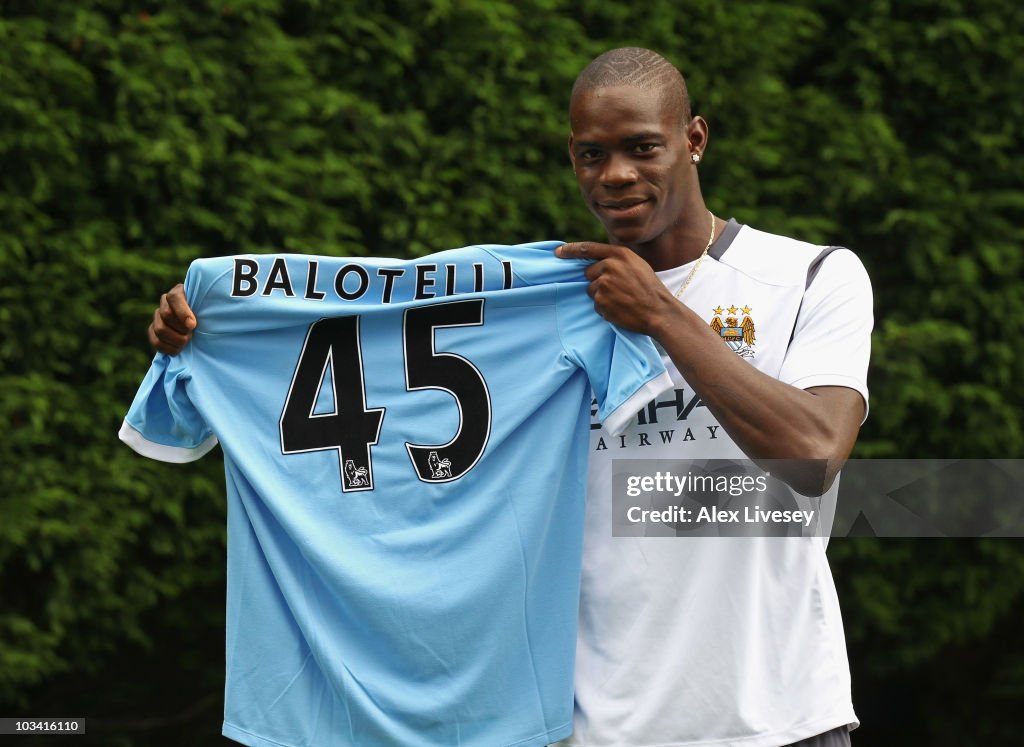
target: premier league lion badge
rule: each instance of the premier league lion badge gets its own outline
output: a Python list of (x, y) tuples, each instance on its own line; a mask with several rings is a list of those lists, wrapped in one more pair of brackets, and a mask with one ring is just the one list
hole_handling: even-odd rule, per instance
[[(744, 358), (752, 358), (755, 352), (753, 348), (756, 339), (754, 321), (750, 315), (751, 307), (745, 305), (742, 309), (733, 305), (723, 309), (720, 305), (713, 310), (714, 316), (710, 323), (711, 328), (716, 332), (737, 355)], [(738, 315), (742, 313), (742, 322)], [(726, 315), (723, 322), (722, 314)]]
[(428, 457), (428, 466), (430, 467), (432, 479), (439, 479), (452, 478), (451, 467), (451, 462), (449, 458), (440, 459), (436, 451), (430, 451)]

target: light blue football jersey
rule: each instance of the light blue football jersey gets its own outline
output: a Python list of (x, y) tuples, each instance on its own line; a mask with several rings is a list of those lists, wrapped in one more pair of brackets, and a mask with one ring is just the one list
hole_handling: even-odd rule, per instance
[(557, 259), (556, 241), (515, 246), (477, 245), (411, 260), (269, 255), (199, 259), (188, 270), (184, 287), (200, 323), (191, 342), (178, 357), (157, 355), (126, 417), (120, 437), (141, 454), (166, 461), (191, 461), (220, 443), (224, 454), (228, 508), (228, 560), (225, 735), (247, 745), (454, 745), (487, 747), (545, 745), (569, 735), (589, 428), (593, 390), (601, 418), (612, 431), (623, 428), (638, 409), (671, 385), (651, 340), (610, 326), (593, 310), (581, 261)]

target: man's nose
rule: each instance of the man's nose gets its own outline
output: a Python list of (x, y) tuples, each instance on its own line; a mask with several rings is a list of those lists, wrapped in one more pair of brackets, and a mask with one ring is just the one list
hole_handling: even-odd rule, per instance
[(623, 155), (619, 154), (612, 154), (606, 160), (601, 176), (602, 185), (609, 187), (619, 187), (633, 183), (637, 180), (637, 172), (632, 161)]

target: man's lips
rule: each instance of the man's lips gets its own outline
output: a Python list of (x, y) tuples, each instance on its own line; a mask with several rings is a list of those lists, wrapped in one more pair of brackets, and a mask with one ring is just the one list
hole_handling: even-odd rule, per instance
[(639, 213), (648, 202), (648, 198), (627, 198), (619, 200), (605, 200), (597, 201), (596, 204), (601, 211), (609, 215), (617, 217), (631, 217)]

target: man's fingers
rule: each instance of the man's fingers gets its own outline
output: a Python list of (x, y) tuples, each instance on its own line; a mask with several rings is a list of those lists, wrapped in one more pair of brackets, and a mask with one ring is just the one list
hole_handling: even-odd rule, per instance
[(180, 348), (175, 348), (171, 346), (167, 345), (163, 343), (158, 343), (153, 346), (157, 351), (172, 356), (176, 355), (180, 352)]
[(565, 244), (556, 249), (556, 256), (562, 258), (591, 259), (598, 260), (613, 255), (618, 251), (618, 247), (611, 245), (592, 242), (574, 242)]
[(176, 346), (163, 342), (158, 336), (152, 323), (147, 330), (147, 334), (151, 347), (160, 352), (170, 355), (175, 355), (180, 352), (182, 346)]
[(167, 326), (180, 333), (187, 334), (196, 327), (197, 323), (196, 319), (186, 300), (183, 285), (179, 284), (161, 296), (160, 305), (160, 312), (164, 322)]
[(147, 333), (150, 345), (161, 352), (174, 355), (180, 352), (188, 342), (191, 336), (190, 332), (183, 333), (175, 330), (165, 324), (159, 309), (154, 312), (153, 322), (149, 326)]
[(183, 285), (179, 284), (161, 296), (159, 306), (154, 310), (153, 319), (147, 330), (147, 335), (150, 345), (159, 352), (175, 356), (187, 345), (198, 323), (186, 300)]
[(173, 307), (171, 306), (169, 294), (166, 293), (161, 295), (159, 305), (156, 311), (154, 322), (158, 333), (164, 328), (184, 334), (188, 331), (184, 319), (179, 318)]

